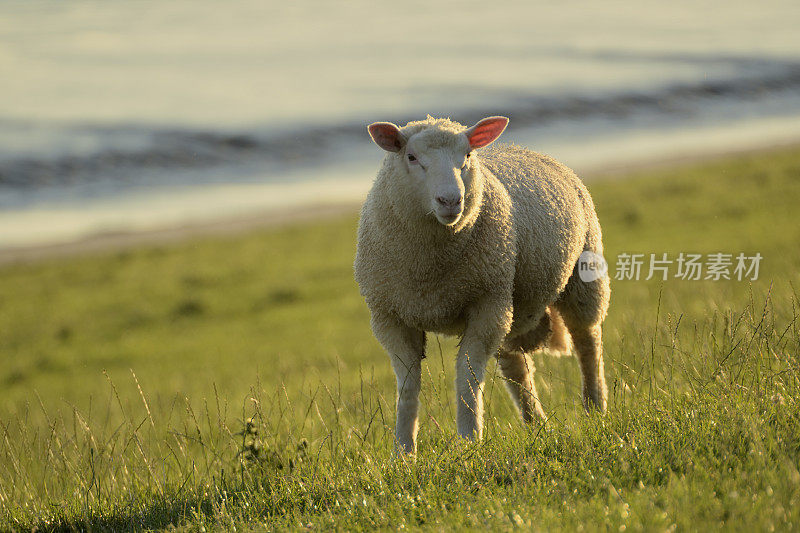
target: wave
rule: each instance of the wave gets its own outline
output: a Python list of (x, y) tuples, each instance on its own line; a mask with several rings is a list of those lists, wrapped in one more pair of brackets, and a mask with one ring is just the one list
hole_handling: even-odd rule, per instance
[[(236, 131), (221, 131), (129, 125), (102, 126), (87, 124), (53, 126), (52, 136), (63, 141), (73, 138), (90, 139), (79, 149), (69, 145), (67, 149), (58, 148), (58, 141), (34, 151), (8, 151), (0, 156), (0, 191), (35, 189), (57, 186), (111, 182), (128, 183), (149, 182), (154, 174), (167, 176), (174, 171), (194, 171), (227, 168), (267, 171), (325, 164), (335, 151), (348, 146), (356, 146), (365, 140), (365, 124), (374, 120), (393, 120), (401, 124), (428, 114), (437, 114), (435, 110), (416, 110), (400, 116), (362, 117), (334, 126), (310, 126), (290, 131), (271, 131), (267, 128)], [(750, 60), (742, 64), (753, 73), (730, 78), (670, 85), (650, 90), (606, 92), (596, 96), (580, 93), (553, 95), (524, 94), (482, 89), (487, 105), (468, 109), (449, 109), (447, 113), (466, 123), (475, 121), (484, 116), (499, 114), (510, 116), (514, 128), (532, 128), (560, 121), (580, 121), (601, 118), (617, 122), (648, 113), (683, 116), (712, 112), (716, 103), (740, 103), (746, 105), (798, 94), (800, 87), (800, 63)], [(11, 136), (19, 128), (48, 129), (47, 125), (0, 122), (0, 130)], [(231, 179), (227, 173), (216, 173), (216, 180)], [(448, 90), (428, 87), (427, 90)]]

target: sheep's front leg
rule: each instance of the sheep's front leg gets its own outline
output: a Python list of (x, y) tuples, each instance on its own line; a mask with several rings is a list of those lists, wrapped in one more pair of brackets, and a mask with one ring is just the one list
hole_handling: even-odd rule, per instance
[(460, 436), (470, 439), (481, 439), (483, 426), (483, 390), (486, 366), (489, 358), (496, 353), (502, 340), (509, 331), (512, 319), (512, 309), (490, 307), (477, 307), (475, 312), (470, 314), (461, 343), (456, 365), (457, 419), (457, 429)]
[(395, 443), (397, 451), (408, 453), (415, 453), (418, 422), (419, 395), (421, 379), (421, 361), (424, 356), (425, 344), (425, 332), (404, 325), (388, 314), (373, 313), (371, 323), (374, 334), (389, 354), (396, 377), (397, 389)]

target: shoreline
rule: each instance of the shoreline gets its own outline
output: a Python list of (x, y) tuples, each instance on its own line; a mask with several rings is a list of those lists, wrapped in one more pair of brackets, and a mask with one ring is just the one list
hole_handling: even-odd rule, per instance
[(326, 204), (311, 204), (301, 209), (287, 208), (272, 210), (266, 212), (224, 217), (157, 228), (125, 231), (102, 232), (72, 241), (56, 243), (0, 249), (0, 267), (18, 264), (27, 264), (54, 258), (81, 256), (99, 253), (121, 251), (135, 247), (181, 243), (193, 238), (237, 235), (261, 229), (328, 219), (346, 215), (354, 214), (361, 205), (361, 201)]
[[(150, 228), (100, 232), (69, 241), (8, 247), (0, 249), (0, 267), (34, 263), (50, 259), (92, 255), (100, 253), (121, 251), (137, 247), (179, 243), (195, 238), (238, 235), (253, 231), (356, 214), (364, 199), (340, 199), (330, 202), (310, 202), (306, 204), (282, 207), (242, 214), (215, 217)], [(678, 169), (733, 157), (764, 154), (800, 147), (800, 138), (764, 146), (757, 146), (750, 148), (683, 154), (667, 157), (658, 157), (651, 160), (602, 165), (579, 173), (580, 178), (589, 184), (594, 181), (624, 179), (645, 171), (657, 171), (673, 168)]]

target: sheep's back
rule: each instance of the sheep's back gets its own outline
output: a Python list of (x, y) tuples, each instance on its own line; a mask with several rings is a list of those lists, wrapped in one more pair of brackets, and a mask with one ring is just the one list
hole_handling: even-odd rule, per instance
[(588, 249), (597, 248), (600, 241), (599, 226), (589, 194), (584, 185), (570, 169), (550, 157), (513, 145), (500, 145), (480, 152), (481, 163), (507, 190), (512, 202), (512, 216), (516, 237), (517, 261), (514, 288), (515, 323), (513, 332), (522, 332), (535, 325), (547, 305), (553, 302), (565, 287), (580, 254), (589, 243)]

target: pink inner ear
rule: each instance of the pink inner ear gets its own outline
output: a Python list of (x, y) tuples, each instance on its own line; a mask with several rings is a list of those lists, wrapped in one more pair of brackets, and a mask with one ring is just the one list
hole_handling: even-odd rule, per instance
[(467, 137), (471, 148), (479, 148), (487, 145), (493, 142), (502, 134), (508, 123), (508, 119), (504, 117), (489, 117), (480, 121), (474, 126), (466, 131)]
[(370, 135), (375, 143), (386, 151), (396, 152), (403, 148), (402, 136), (397, 126), (391, 123), (381, 122), (371, 124), (368, 128)]

